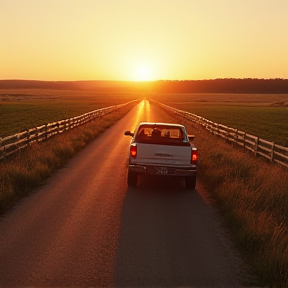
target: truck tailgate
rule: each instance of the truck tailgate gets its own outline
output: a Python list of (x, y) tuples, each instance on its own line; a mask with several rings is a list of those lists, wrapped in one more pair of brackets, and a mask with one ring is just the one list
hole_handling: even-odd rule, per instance
[(137, 163), (161, 165), (184, 165), (189, 165), (191, 161), (191, 146), (179, 146), (163, 145), (151, 144), (141, 143), (137, 143)]

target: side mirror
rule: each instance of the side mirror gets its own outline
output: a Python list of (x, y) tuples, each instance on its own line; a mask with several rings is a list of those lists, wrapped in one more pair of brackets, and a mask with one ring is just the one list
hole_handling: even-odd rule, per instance
[(134, 134), (134, 133), (129, 131), (125, 131), (124, 134), (126, 136), (132, 136), (133, 138)]
[(188, 137), (189, 141), (193, 141), (195, 137), (195, 135), (188, 135)]

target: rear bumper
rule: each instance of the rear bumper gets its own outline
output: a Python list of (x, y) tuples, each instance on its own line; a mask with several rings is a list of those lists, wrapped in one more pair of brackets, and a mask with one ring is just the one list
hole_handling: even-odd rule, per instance
[(150, 174), (168, 176), (176, 176), (183, 177), (192, 176), (196, 176), (196, 166), (186, 167), (175, 167), (148, 165), (134, 165), (130, 164), (129, 167), (129, 171), (131, 171), (140, 174)]

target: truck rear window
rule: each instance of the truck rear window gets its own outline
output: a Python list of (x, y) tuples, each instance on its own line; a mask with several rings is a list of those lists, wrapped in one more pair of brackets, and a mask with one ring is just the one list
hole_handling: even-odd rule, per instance
[[(184, 133), (182, 129), (177, 127), (163, 126), (155, 126), (157, 125), (150, 126), (146, 126), (146, 125), (140, 127), (135, 138), (137, 142), (142, 143), (160, 144), (165, 145), (185, 145), (186, 147), (187, 143), (187, 139), (185, 139)], [(185, 142), (182, 141), (186, 140)], [(188, 144), (189, 146), (189, 141)]]

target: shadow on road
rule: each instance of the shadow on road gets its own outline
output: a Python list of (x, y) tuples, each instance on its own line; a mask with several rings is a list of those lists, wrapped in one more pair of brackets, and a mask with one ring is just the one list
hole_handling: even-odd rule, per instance
[(184, 180), (161, 177), (144, 176), (139, 178), (137, 187), (129, 187), (123, 205), (121, 230), (117, 253), (115, 275), (115, 286), (159, 286), (166, 287), (177, 286), (210, 287), (238, 287), (237, 275), (238, 263), (231, 255), (230, 250), (225, 248), (226, 243), (220, 234), (212, 211), (201, 197), (197, 190), (193, 191), (185, 189)]

